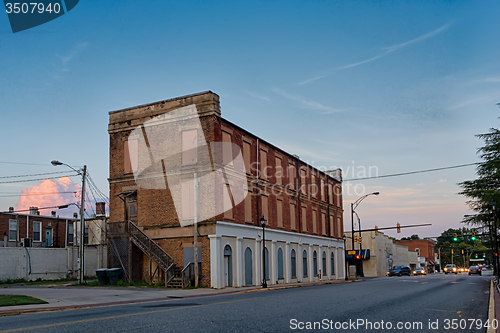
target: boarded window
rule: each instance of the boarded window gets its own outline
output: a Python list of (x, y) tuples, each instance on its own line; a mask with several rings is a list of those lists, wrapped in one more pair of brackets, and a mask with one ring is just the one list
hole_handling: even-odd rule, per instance
[(341, 218), (339, 216), (337, 219), (337, 237), (342, 237), (342, 232), (341, 228), (342, 228)]
[(129, 140), (124, 142), (124, 173), (131, 173), (136, 171), (138, 167), (138, 141), (136, 140)]
[(330, 235), (331, 237), (335, 236), (334, 222), (334, 218), (332, 214), (330, 217), (329, 223), (330, 225)]
[(243, 143), (243, 155), (245, 166), (246, 172), (247, 174), (251, 174), (251, 144), (245, 141)]
[(322, 232), (320, 232), (324, 235), (328, 234), (326, 232), (326, 214), (324, 213), (321, 214), (321, 218)]
[(313, 233), (317, 233), (317, 214), (316, 210), (313, 210), (312, 213), (313, 230)]
[(268, 221), (269, 224), (268, 206), (268, 197), (264, 195), (262, 195), (262, 212), (262, 216), (265, 217)]
[(281, 185), (282, 185), (282, 179), (283, 173), (282, 166), (282, 162), (281, 158), (277, 157), (276, 157), (275, 161), (276, 165), (275, 176), (276, 174), (276, 184)]
[(313, 173), (311, 176), (310, 193), (312, 196), (313, 197), (317, 198), (318, 189), (317, 188), (316, 181), (316, 177)]
[(194, 217), (194, 182), (192, 181), (186, 181), (188, 182), (183, 182), (181, 186), (182, 204), (182, 218), (185, 219), (190, 219)]
[(288, 175), (289, 179), (290, 189), (295, 189), (295, 169), (294, 165), (290, 164), (289, 163), (288, 170)]
[(320, 188), (321, 200), (324, 201), (325, 201), (325, 183), (323, 179), (321, 179), (320, 182)]
[(297, 278), (296, 265), (296, 252), (293, 248), (291, 251), (290, 259), (291, 257), (291, 278)]
[(296, 213), (295, 204), (290, 204), (290, 225), (291, 229), (295, 230), (296, 228), (296, 222), (295, 217), (296, 219)]
[(222, 133), (223, 149), (223, 164), (232, 166), (233, 164), (232, 149), (232, 144), (231, 146), (232, 139), (231, 134), (228, 133), (223, 131)]
[(307, 231), (307, 224), (306, 207), (302, 207), (301, 212), (301, 217), (302, 231)]
[[(251, 192), (247, 192), (247, 196), (245, 198), (245, 221), (252, 221), (252, 194)], [(251, 187), (249, 187), (249, 190), (251, 190)]]
[(231, 219), (233, 218), (233, 210), (232, 193), (232, 189), (230, 185), (229, 184), (225, 184), (223, 194), (224, 215), (224, 218)]
[(283, 201), (279, 199), (277, 201), (277, 225), (278, 227), (282, 227), (283, 225)]
[(332, 204), (332, 206), (334, 202), (333, 199), (334, 201), (333, 192), (333, 186), (332, 184), (328, 184), (328, 190), (329, 204)]
[(300, 176), (301, 188), (301, 192), (302, 194), (306, 194), (306, 171), (304, 170), (300, 170)]
[(182, 131), (182, 165), (197, 164), (197, 145), (198, 147), (197, 138), (197, 129)]
[(267, 169), (267, 153), (266, 151), (261, 149), (260, 152), (260, 177), (264, 179), (267, 179), (267, 173), (266, 175)]

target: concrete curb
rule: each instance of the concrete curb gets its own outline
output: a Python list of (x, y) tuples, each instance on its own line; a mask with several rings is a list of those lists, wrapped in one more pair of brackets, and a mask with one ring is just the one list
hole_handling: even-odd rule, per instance
[[(90, 308), (120, 305), (141, 303), (150, 302), (164, 301), (168, 299), (182, 299), (200, 297), (217, 296), (221, 295), (240, 294), (255, 292), (278, 290), (314, 286), (334, 284), (345, 283), (354, 281), (349, 281), (339, 280), (339, 282), (329, 281), (321, 283), (313, 283), (299, 284), (276, 286), (265, 288), (258, 287), (241, 291), (226, 291), (216, 292), (212, 294), (204, 294), (181, 296), (168, 296), (160, 298), (124, 301), (104, 303), (73, 305), (54, 307), (37, 308), (9, 310), (0, 310), (0, 317), (33, 313), (37, 313), (57, 311), (74, 310)], [(364, 280), (355, 280), (357, 282)]]
[(493, 321), (495, 318), (495, 303), (494, 299), (495, 295), (494, 293), (495, 289), (494, 287), (493, 280), (491, 280), (490, 283), (490, 295), (489, 302), (488, 317), (488, 321), (490, 324), (489, 328), (487, 329), (487, 333), (495, 333), (496, 331), (492, 326)]

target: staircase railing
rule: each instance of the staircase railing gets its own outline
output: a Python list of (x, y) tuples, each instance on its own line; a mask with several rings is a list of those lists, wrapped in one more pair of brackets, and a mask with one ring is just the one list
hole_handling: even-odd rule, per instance
[[(195, 279), (194, 263), (193, 262), (189, 262), (184, 268), (182, 271), (182, 287), (185, 288), (189, 286), (194, 285)], [(200, 265), (198, 265), (199, 275), (198, 273), (199, 279), (201, 276), (201, 269)]]
[(157, 263), (165, 272), (165, 284), (167, 284), (173, 279), (174, 275), (173, 271), (174, 263), (174, 259), (167, 253), (155, 242), (148, 236), (136, 225), (132, 221), (128, 221), (128, 225), (131, 238), (132, 242), (139, 248), (147, 255)]

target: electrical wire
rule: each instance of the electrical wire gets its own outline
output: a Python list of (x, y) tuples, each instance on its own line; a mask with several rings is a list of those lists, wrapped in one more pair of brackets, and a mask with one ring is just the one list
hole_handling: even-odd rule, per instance
[(57, 172), (42, 173), (34, 174), (21, 175), (9, 176), (4, 176), (0, 177), (0, 179), (10, 178), (14, 178), (29, 177), (45, 175), (56, 174), (67, 173), (67, 171), (59, 171)]
[(24, 180), (12, 181), (0, 182), (0, 184), (4, 184), (17, 183), (26, 182), (37, 181), (49, 179), (57, 179), (63, 177), (74, 177), (79, 175), (61, 175), (63, 176), (55, 177), (49, 177), (34, 179)]
[(39, 193), (18, 194), (0, 195), (0, 197), (13, 197), (30, 196), (39, 196), (59, 194), (63, 194), (76, 193), (76, 191), (68, 192), (70, 191), (65, 191), (61, 192), (57, 192)]

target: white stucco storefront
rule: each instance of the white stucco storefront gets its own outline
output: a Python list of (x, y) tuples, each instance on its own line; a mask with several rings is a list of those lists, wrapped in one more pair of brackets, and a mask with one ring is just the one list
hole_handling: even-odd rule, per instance
[[(324, 237), (295, 233), (272, 229), (266, 229), (265, 234), (266, 244), (267, 270), (268, 285), (285, 283), (323, 281), (339, 279), (344, 279), (344, 260), (343, 241)], [(210, 235), (211, 288), (223, 288), (228, 286), (239, 287), (243, 286), (260, 285), (262, 281), (262, 228), (226, 222), (216, 222), (216, 235)]]

